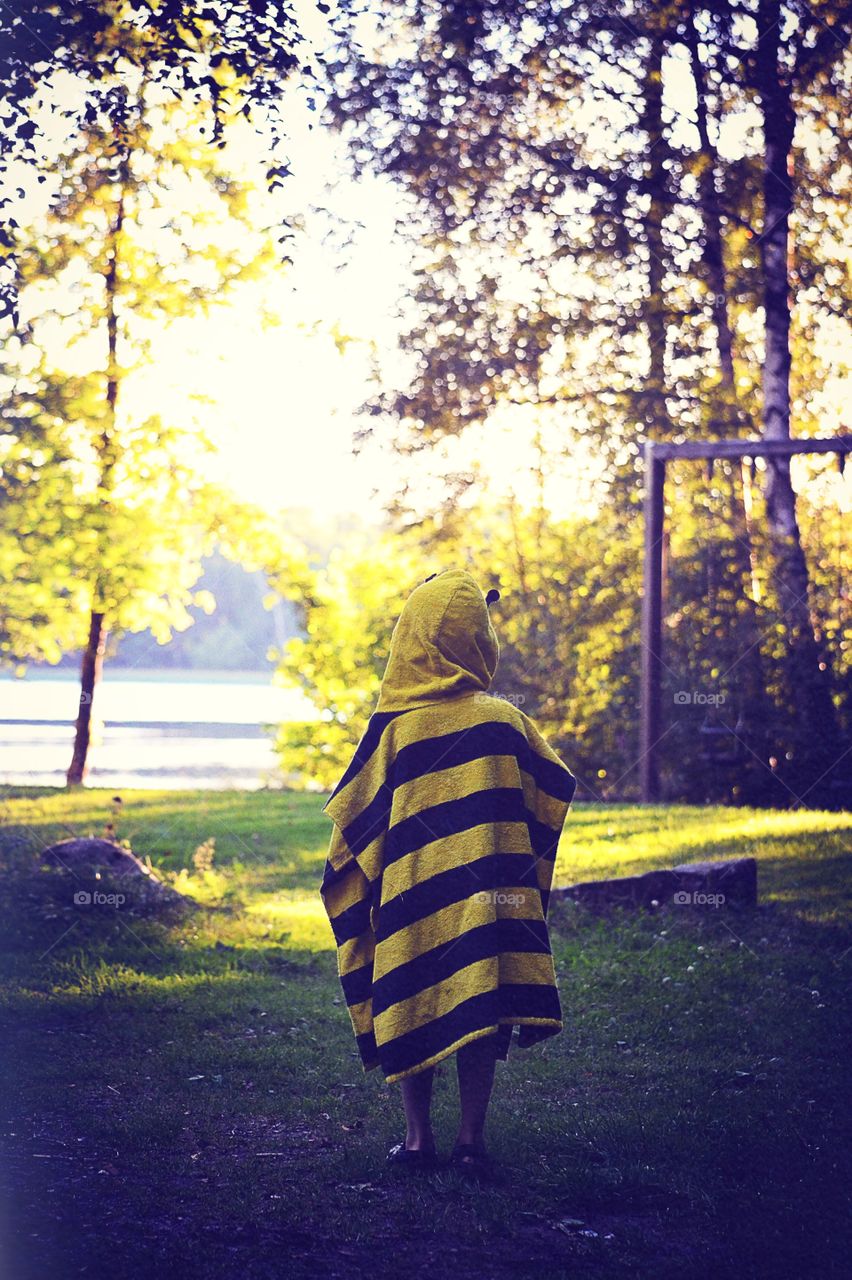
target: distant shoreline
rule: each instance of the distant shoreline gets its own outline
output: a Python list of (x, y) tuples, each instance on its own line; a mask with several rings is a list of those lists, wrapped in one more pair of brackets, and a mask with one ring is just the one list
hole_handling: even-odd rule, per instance
[[(118, 679), (146, 682), (169, 683), (248, 683), (275, 687), (272, 680), (273, 670), (204, 669), (200, 668), (158, 668), (122, 667), (105, 664), (102, 682), (106, 684)], [(42, 667), (28, 666), (20, 676), (10, 669), (0, 669), (0, 680), (18, 683), (29, 680), (39, 680), (78, 683), (80, 674), (75, 667)]]
[[(227, 722), (164, 720), (122, 720), (110, 718), (104, 727), (110, 730), (119, 729), (124, 730), (131, 729), (145, 731), (155, 730), (164, 736), (218, 738), (263, 738), (275, 733), (279, 722)], [(73, 729), (75, 721), (66, 719), (1, 718), (0, 722), (4, 727), (51, 728)]]

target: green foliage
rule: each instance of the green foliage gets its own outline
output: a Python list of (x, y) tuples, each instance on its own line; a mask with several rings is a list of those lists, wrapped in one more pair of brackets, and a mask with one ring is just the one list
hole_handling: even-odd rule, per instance
[[(827, 3), (815, 9), (787, 3), (663, 5), (647, 0), (626, 4), (469, 5), (460, 0), (404, 0), (380, 8), (370, 40), (342, 48), (328, 110), (358, 168), (366, 162), (401, 187), (418, 271), (401, 343), (414, 371), (407, 386), (386, 384), (374, 398), (366, 435), (388, 428), (391, 446), (408, 458), (397, 515), (413, 479), (479, 438), (486, 478), (489, 444), (532, 412), (559, 437), (560, 464), (576, 446), (603, 465), (594, 479), (605, 528), (617, 507), (618, 564), (629, 565), (628, 578), (616, 583), (580, 553), (592, 600), (616, 597), (615, 633), (620, 643), (632, 620), (634, 676), (614, 668), (604, 628), (571, 634), (580, 647), (565, 660), (596, 672), (575, 704), (556, 675), (538, 699), (546, 719), (549, 696), (583, 730), (613, 692), (613, 716), (594, 745), (591, 777), (632, 786), (636, 775), (638, 644), (638, 499), (643, 481), (642, 440), (822, 433), (821, 409), (839, 401), (832, 365), (848, 330), (848, 278), (841, 267), (849, 223), (846, 104), (851, 70), (848, 5)], [(821, 544), (816, 526), (807, 547), (811, 581), (797, 552), (796, 496), (782, 467), (762, 475), (769, 500), (750, 525), (742, 485), (734, 480), (705, 499), (698, 465), (680, 479), (668, 515), (684, 551), (672, 568), (665, 639), (667, 695), (727, 696), (732, 730), (741, 715), (751, 724), (743, 769), (725, 774), (706, 769), (695, 710), (679, 711), (661, 745), (670, 785), (742, 798), (745, 771), (764, 776), (777, 802), (795, 802), (806, 772), (814, 786), (849, 757), (840, 722), (850, 725), (848, 602), (827, 597), (834, 556), (848, 560), (831, 530)], [(547, 657), (556, 643), (550, 619), (536, 620), (532, 595), (516, 623), (526, 652)], [(435, 527), (457, 535), (457, 485), (453, 475)], [(789, 347), (796, 367), (789, 395)]]
[[(761, 256), (766, 131), (754, 126), (764, 108), (761, 57), (780, 33), (779, 59), (800, 125), (794, 141), (789, 191), (794, 210), (791, 285), (794, 353), (805, 365), (794, 389), (794, 435), (816, 426), (808, 404), (832, 373), (814, 352), (813, 336), (850, 309), (842, 265), (848, 225), (845, 105), (849, 90), (849, 6), (634, 3), (520, 6), (508, 0), (473, 7), (461, 0), (404, 0), (379, 6), (371, 41), (353, 41), (339, 51), (328, 116), (348, 140), (355, 167), (368, 163), (402, 187), (411, 213), (405, 224), (418, 264), (411, 325), (402, 335), (402, 348), (417, 360), (411, 384), (376, 396), (374, 422), (394, 421), (393, 446), (423, 462), (424, 450), (515, 403), (535, 404), (560, 415), (566, 438), (590, 436), (614, 475), (638, 488), (641, 475), (635, 439), (744, 434), (760, 423), (759, 375), (765, 285)], [(720, 323), (733, 341), (731, 368), (725, 370)]]
[[(225, 559), (218, 551), (203, 561), (203, 573), (197, 584), (199, 590), (208, 591), (216, 601), (216, 608), (210, 616), (199, 608), (190, 608), (194, 623), (185, 631), (174, 635), (167, 646), (156, 653), (158, 668), (254, 671), (269, 670), (271, 647), (296, 631), (293, 607), (287, 602), (276, 599), (272, 612), (263, 605), (269, 595), (269, 582), (261, 569), (250, 573), (241, 564)], [(150, 666), (153, 637), (149, 631), (122, 636), (117, 646), (114, 662), (121, 666)]]
[(635, 717), (627, 714), (636, 697), (635, 679), (638, 626), (638, 559), (629, 529), (617, 528), (617, 518), (572, 523), (548, 521), (541, 512), (530, 514), (514, 509), (509, 513), (468, 511), (462, 539), (437, 541), (428, 526), (407, 535), (388, 535), (334, 553), (326, 569), (315, 571), (304, 591), (304, 636), (291, 641), (279, 656), (279, 679), (306, 692), (320, 715), (319, 721), (281, 726), (277, 743), (284, 774), (311, 786), (332, 787), (347, 764), (375, 705), (388, 652), (391, 632), (408, 592), (433, 571), (456, 564), (473, 571), (484, 590), (497, 585), (502, 599), (491, 609), (502, 652), (493, 690), (536, 718), (595, 793), (608, 769), (622, 775), (635, 759)]
[[(49, 0), (13, 1), (0, 6), (0, 98), (3, 102), (0, 181), (21, 164), (37, 174), (41, 183), (54, 138), (64, 129), (73, 132), (106, 115), (114, 132), (121, 133), (127, 118), (127, 87), (141, 76), (165, 102), (192, 102), (199, 111), (189, 133), (222, 147), (227, 127), (239, 118), (253, 120), (271, 144), (267, 178), (270, 189), (280, 186), (290, 171), (279, 149), (285, 134), (283, 85), (292, 77), (308, 88), (315, 78), (301, 20), (288, 0), (207, 0), (172, 3), (135, 3), (130, 0), (87, 0), (83, 3)], [(0, 227), (0, 260), (6, 269), (0, 275), (0, 315), (17, 319), (18, 283), (15, 270), (15, 252), (25, 241), (11, 212), (24, 195), (13, 181), (0, 202), (5, 209)], [(282, 229), (280, 244), (289, 238)]]
[(405, 596), (435, 568), (425, 569), (417, 548), (389, 535), (372, 542), (363, 538), (332, 554), (325, 569), (306, 570), (300, 582), (289, 576), (275, 584), (282, 594), (301, 599), (304, 635), (291, 639), (278, 656), (277, 678), (285, 685), (301, 689), (313, 703), (320, 717), (317, 721), (282, 725), (276, 746), (285, 776), (313, 787), (333, 787), (361, 737), (376, 699), (387, 659), (391, 632)]
[(10, 412), (1, 442), (0, 565), (6, 570), (0, 592), (0, 654), (12, 661), (41, 658), (51, 661), (84, 643), (90, 611), (103, 612), (111, 636), (148, 629), (160, 644), (191, 624), (190, 608), (213, 609), (211, 593), (195, 589), (203, 559), (217, 543), (225, 554), (262, 563), (285, 555), (282, 539), (267, 519), (203, 478), (210, 445), (196, 423), (167, 423), (159, 412), (134, 409), (121, 395), (130, 373), (137, 377), (148, 368), (151, 334), (174, 318), (209, 309), (239, 281), (257, 276), (275, 261), (269, 235), (255, 227), (250, 188), (227, 172), (216, 149), (187, 141), (188, 107), (162, 101), (140, 81), (116, 135), (101, 118), (88, 125), (61, 159), (59, 188), (51, 209), (33, 227), (19, 257), (25, 332), (10, 341), (2, 372)]
[[(582, 796), (602, 800), (639, 796), (639, 698), (643, 525), (638, 507), (626, 517), (613, 505), (589, 518), (557, 521), (541, 509), (529, 511), (511, 503), (497, 507), (467, 506), (452, 536), (446, 523), (425, 522), (406, 534), (384, 536), (336, 552), (328, 566), (278, 588), (302, 596), (305, 631), (279, 654), (279, 678), (307, 693), (321, 718), (315, 722), (282, 726), (277, 745), (284, 772), (295, 785), (331, 787), (345, 768), (375, 706), (393, 625), (411, 588), (437, 568), (459, 564), (472, 572), (485, 590), (497, 585), (502, 599), (490, 608), (502, 651), (493, 689), (536, 719), (579, 778)], [(733, 478), (726, 463), (709, 489), (691, 470), (673, 470), (664, 638), (662, 772), (668, 794), (695, 800), (791, 804), (800, 785), (791, 728), (795, 718), (784, 678), (784, 636), (772, 629), (779, 605), (767, 574), (751, 587), (758, 602), (743, 594), (735, 540), (721, 512)], [(847, 640), (849, 612), (837, 585), (852, 569), (839, 516), (804, 522), (805, 545), (813, 564), (814, 599), (826, 624), (822, 640), (834, 702), (846, 731), (852, 731), (852, 659)], [(736, 767), (707, 766), (705, 727), (712, 712), (746, 744)], [(751, 642), (755, 620), (765, 640), (761, 652)]]

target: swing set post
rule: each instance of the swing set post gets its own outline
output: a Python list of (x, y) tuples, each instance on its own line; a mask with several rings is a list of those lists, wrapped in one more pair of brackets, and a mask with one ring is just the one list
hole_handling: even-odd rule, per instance
[(660, 782), (655, 747), (660, 735), (661, 718), (662, 610), (665, 459), (658, 454), (656, 442), (648, 441), (644, 445), (646, 486), (644, 502), (645, 535), (641, 635), (641, 717), (640, 722), (641, 784), (643, 801), (659, 800)]
[(661, 737), (662, 719), (661, 689), (663, 634), (662, 628), (664, 499), (666, 463), (669, 458), (702, 459), (756, 457), (789, 457), (794, 454), (834, 452), (840, 457), (852, 452), (852, 434), (832, 437), (791, 440), (743, 439), (691, 440), (680, 444), (648, 440), (644, 445), (644, 562), (641, 631), (640, 714), (640, 762), (641, 798), (643, 802), (657, 802), (661, 797), (657, 747)]

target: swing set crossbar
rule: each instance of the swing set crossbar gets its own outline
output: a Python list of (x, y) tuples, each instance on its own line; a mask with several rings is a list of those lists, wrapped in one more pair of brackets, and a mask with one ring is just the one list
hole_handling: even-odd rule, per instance
[(640, 713), (640, 772), (642, 801), (651, 803), (660, 800), (658, 746), (662, 736), (662, 643), (663, 545), (665, 518), (664, 495), (667, 462), (672, 459), (779, 458), (808, 453), (835, 453), (840, 457), (852, 452), (852, 434), (839, 436), (791, 439), (736, 439), (692, 440), (680, 443), (648, 440), (644, 445), (644, 563), (641, 632)]
[(787, 440), (760, 439), (752, 440), (739, 439), (693, 440), (681, 443), (654, 441), (647, 441), (644, 446), (646, 463), (651, 458), (663, 461), (673, 458), (727, 458), (764, 456), (768, 457), (785, 456), (802, 453), (852, 453), (852, 434), (833, 437)]

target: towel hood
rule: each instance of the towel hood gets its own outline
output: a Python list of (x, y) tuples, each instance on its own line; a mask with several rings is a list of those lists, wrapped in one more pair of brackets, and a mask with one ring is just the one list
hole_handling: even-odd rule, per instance
[(448, 569), (434, 575), (416, 588), (407, 599), (392, 634), (390, 653), (376, 708), (377, 713), (400, 711), (466, 693), (487, 691), (495, 674), (499, 656), (499, 644), (489, 616), (488, 604), (499, 598), (499, 592), (489, 590), (487, 600), (473, 577), (465, 570)]

